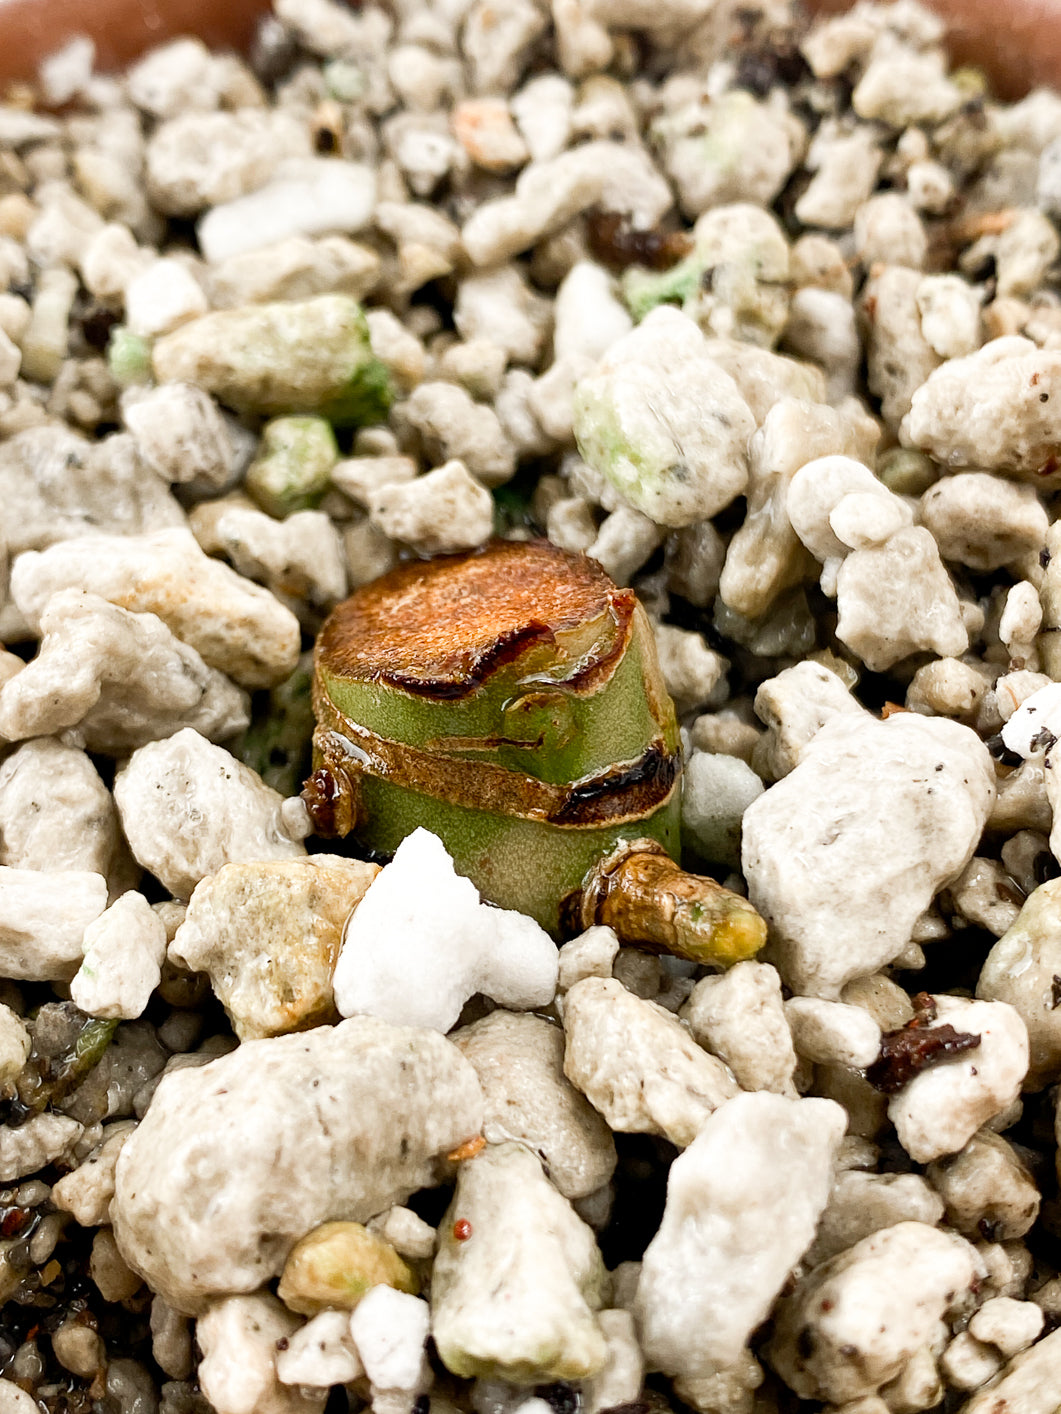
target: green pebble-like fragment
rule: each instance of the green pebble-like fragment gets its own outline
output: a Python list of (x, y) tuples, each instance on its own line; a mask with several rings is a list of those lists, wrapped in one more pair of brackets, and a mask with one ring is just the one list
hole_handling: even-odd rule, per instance
[(296, 511), (316, 508), (327, 490), (331, 471), (338, 459), (338, 449), (332, 427), (322, 418), (310, 416), (279, 417), (265, 425), (258, 453), (246, 474), (245, 487), (247, 492), (266, 513), (281, 520)]
[(279, 302), (211, 312), (185, 324), (157, 341), (153, 353), (154, 374), (159, 381), (187, 381), (205, 389), (238, 412), (269, 417), (291, 414), (315, 414), (337, 425), (362, 425), (383, 421), (393, 396), (387, 368), (372, 352), (368, 326), (359, 302), (346, 295), (330, 294), (303, 301)]
[(123, 387), (152, 381), (152, 345), (150, 340), (134, 334), (126, 327), (119, 325), (112, 330), (107, 351), (107, 357), (109, 369), (116, 382)]

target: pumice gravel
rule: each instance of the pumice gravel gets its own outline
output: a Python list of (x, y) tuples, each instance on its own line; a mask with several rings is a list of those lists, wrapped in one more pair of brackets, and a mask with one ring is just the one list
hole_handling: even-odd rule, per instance
[[(910, 0), (809, 23), (785, 0), (405, 0), (398, 6), (278, 0), (247, 62), (180, 38), (117, 77), (95, 73), (91, 45), (75, 41), (0, 109), (0, 1414), (668, 1414), (919, 1414), (1054, 1414), (1061, 1405), (1061, 1235), (1056, 1088), (1061, 1078), (1061, 532), (1061, 97), (1044, 91), (1002, 106), (974, 70), (948, 71), (939, 21)], [(545, 659), (522, 718), (492, 679), (486, 693), (514, 725), (503, 734), (446, 700), (422, 702), (402, 768), (422, 791), (444, 748), (457, 796), (557, 738), (526, 801), (567, 798), (605, 778), (665, 738), (668, 845), (767, 932), (722, 965), (637, 946), (637, 930), (562, 907), (545, 871), (520, 858), (536, 917), (463, 874), (440, 834), (395, 824), (412, 793), (391, 777), (373, 833), (313, 830), (314, 639), (347, 596), (416, 578), (416, 563), (544, 542), (638, 612), (638, 653), (657, 698), (565, 737)], [(479, 854), (496, 863), (507, 818), (495, 794)], [(402, 718), (392, 678), (347, 694)]]

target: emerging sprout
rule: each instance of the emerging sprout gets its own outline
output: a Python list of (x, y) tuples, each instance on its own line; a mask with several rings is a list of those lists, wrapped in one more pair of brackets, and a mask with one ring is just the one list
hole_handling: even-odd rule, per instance
[(364, 844), (387, 855), (418, 825), (435, 833), (487, 900), (529, 914), (556, 936), (605, 921), (627, 940), (703, 961), (730, 963), (757, 952), (766, 927), (747, 901), (678, 867), (681, 752), (674, 709), (662, 683), (651, 627), (632, 591), (617, 588), (596, 563), (543, 542), (496, 542), (472, 554), (406, 564), (361, 589), (332, 613), (318, 638), (314, 677), (314, 771), (303, 794), (319, 834), (356, 833)]

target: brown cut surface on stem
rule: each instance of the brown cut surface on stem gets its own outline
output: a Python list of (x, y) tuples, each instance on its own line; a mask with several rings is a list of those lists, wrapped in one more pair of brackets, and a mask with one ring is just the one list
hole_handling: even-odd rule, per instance
[[(612, 616), (611, 656), (622, 652), (636, 600), (631, 590), (618, 589), (596, 562), (541, 541), (524, 542), (494, 541), (475, 553), (405, 564), (359, 590), (332, 613), (318, 638), (318, 667), (329, 676), (384, 682), (416, 694), (451, 699), (474, 692), (491, 672), (535, 647), (555, 643), (557, 635)], [(600, 670), (604, 660), (597, 658), (586, 668)]]

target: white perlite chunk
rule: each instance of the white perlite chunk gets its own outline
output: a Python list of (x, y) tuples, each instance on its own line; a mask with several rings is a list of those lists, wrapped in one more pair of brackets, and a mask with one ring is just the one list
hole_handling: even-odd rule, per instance
[(432, 1031), (392, 1027), (374, 1018), (359, 1018), (304, 1034), (244, 1042), (236, 1051), (203, 1067), (176, 1070), (164, 1077), (139, 1128), (126, 1144), (118, 1163), (112, 1218), (122, 1254), (174, 1308), (195, 1315), (215, 1295), (253, 1290), (280, 1271), (294, 1242), (324, 1222), (337, 1218), (361, 1222), (434, 1181), (434, 1161), (481, 1130), (482, 1099), (475, 1073), (453, 1045)]
[(277, 1372), (277, 1343), (292, 1338), (299, 1326), (299, 1319), (288, 1312), (274, 1295), (236, 1295), (217, 1302), (196, 1322), (196, 1339), (202, 1353), (197, 1376), (203, 1392), (217, 1414), (321, 1414), (328, 1392), (323, 1389), (305, 1391), (280, 1384)]
[(744, 1091), (763, 1090), (794, 1097), (795, 1091), (793, 1081), (797, 1060), (782, 1000), (781, 982), (775, 967), (747, 959), (718, 975), (705, 977), (696, 984), (681, 1014), (697, 1042), (725, 1062)]
[(109, 1019), (133, 1019), (141, 1015), (159, 981), (167, 944), (165, 925), (141, 893), (129, 890), (86, 928), (84, 936), (84, 959), (71, 984), (71, 998), (86, 1014)]
[(475, 548), (485, 543), (493, 531), (494, 502), (486, 488), (474, 479), (461, 461), (452, 460), (412, 481), (383, 485), (372, 495), (369, 508), (372, 522), (388, 537), (405, 543), (422, 555), (450, 554)]
[(940, 1339), (942, 1319), (984, 1273), (977, 1251), (963, 1239), (919, 1222), (901, 1222), (863, 1239), (847, 1251), (814, 1269), (777, 1308), (775, 1332), (768, 1348), (770, 1363), (799, 1396), (841, 1404), (873, 1394), (903, 1371), (915, 1354)]
[(580, 354), (595, 359), (602, 357), (611, 346), (631, 330), (632, 320), (615, 293), (613, 280), (604, 268), (589, 260), (580, 260), (574, 264), (559, 286), (554, 307), (554, 354), (558, 361), (571, 355)]
[(126, 323), (131, 333), (143, 338), (154, 338), (208, 311), (209, 303), (201, 286), (184, 263), (176, 258), (162, 258), (152, 263), (131, 280), (125, 290)]
[(1029, 1033), (1030, 1059), (1026, 1088), (1037, 1090), (1061, 1077), (1061, 1011), (1055, 1001), (1054, 978), (1061, 975), (1061, 880), (1050, 880), (1035, 889), (1026, 901), (1016, 921), (990, 950), (977, 983), (977, 996), (983, 1000), (1007, 1002), (1019, 1013)]
[(48, 425), (21, 432), (0, 446), (0, 494), (6, 507), (19, 506), (18, 516), (6, 515), (2, 535), (12, 559), (23, 551), (42, 549), (58, 541), (103, 533), (116, 536), (132, 536), (182, 525), (184, 517), (180, 507), (157, 478), (140, 460), (133, 439), (123, 433), (92, 444), (60, 425)]
[(1011, 1241), (1024, 1237), (1039, 1215), (1040, 1197), (1034, 1178), (1020, 1155), (1002, 1136), (986, 1128), (978, 1132), (961, 1151), (932, 1163), (927, 1171), (929, 1179), (945, 1203), (947, 1221), (965, 1236), (973, 1240), (988, 1231), (996, 1241)]
[(7, 1087), (18, 1075), (30, 1053), (31, 1044), (30, 1035), (21, 1017), (6, 1004), (0, 1003), (0, 1089)]
[(1031, 340), (1014, 335), (995, 339), (965, 358), (949, 360), (931, 374), (914, 395), (899, 432), (904, 445), (922, 448), (947, 467), (995, 470), (1033, 480), (1049, 464), (1061, 436), (1061, 351), (1038, 348)]
[(806, 1265), (811, 1268), (847, 1250), (866, 1237), (904, 1221), (916, 1221), (935, 1227), (943, 1217), (943, 1202), (924, 1179), (914, 1174), (878, 1174), (849, 1169), (837, 1174), (828, 1202), (819, 1222), (814, 1241), (807, 1254)]
[(611, 978), (614, 961), (619, 950), (618, 937), (611, 927), (600, 925), (594, 925), (561, 947), (559, 953), (558, 992), (564, 994), (578, 982), (588, 977)]
[(281, 813), (282, 797), (227, 751), (210, 743), (189, 727), (168, 738), (139, 748), (118, 773), (113, 792), (127, 840), (137, 861), (156, 875), (177, 898), (188, 899), (199, 881), (232, 861), (298, 858), (305, 853), (303, 845), (283, 832)]
[(216, 203), (199, 222), (197, 232), (204, 258), (213, 264), (293, 237), (358, 232), (369, 222), (376, 200), (376, 178), (373, 169), (361, 163), (320, 158), (296, 158), (280, 163), (268, 184), (226, 202)]
[(315, 240), (302, 236), (295, 236), (213, 263), (208, 272), (212, 307), (218, 309), (282, 300), (303, 301), (324, 293), (347, 293), (360, 300), (377, 284), (381, 266), (380, 257), (369, 247), (335, 234)]
[(128, 877), (134, 867), (125, 847), (113, 798), (86, 754), (47, 737), (26, 742), (5, 758), (0, 766), (0, 864), (17, 869), (52, 871), (78, 870), (105, 875), (114, 895), (136, 879)]
[(277, 1376), (282, 1384), (314, 1387), (323, 1390), (334, 1384), (346, 1384), (365, 1373), (350, 1332), (350, 1317), (347, 1311), (327, 1310), (312, 1318), (288, 1339), (286, 1347), (277, 1355), (276, 1366)]
[(754, 417), (732, 378), (708, 354), (707, 343), (694, 321), (671, 307), (660, 307), (608, 350), (595, 372), (577, 384), (574, 405), (574, 430), (580, 453), (588, 464), (614, 486), (628, 503), (661, 525), (679, 528), (715, 515), (744, 490), (748, 476), (748, 443), (755, 429)]
[(66, 1115), (48, 1111), (32, 1116), (16, 1128), (5, 1125), (0, 1127), (0, 1182), (6, 1183), (33, 1173), (59, 1159), (71, 1149), (83, 1132), (82, 1124)]
[(974, 854), (995, 797), (994, 766), (981, 740), (968, 728), (946, 720), (903, 713), (881, 722), (869, 716), (838, 716), (827, 722), (805, 749), (798, 766), (750, 806), (744, 815), (742, 857), (751, 900), (769, 924), (771, 957), (786, 982), (799, 994), (836, 999), (847, 980), (870, 974), (896, 957), (909, 942), (915, 923), (941, 887), (959, 875)]
[(494, 409), (474, 401), (465, 389), (450, 383), (430, 381), (420, 384), (396, 412), (399, 419), (416, 430), (423, 441), (428, 461), (458, 461), (486, 487), (502, 484), (511, 478), (515, 469), (514, 451)]
[(750, 766), (735, 756), (696, 751), (685, 768), (682, 796), (682, 836), (706, 860), (739, 867), (741, 824), (744, 811), (763, 791), (763, 782)]
[(206, 972), (241, 1041), (279, 1034), (335, 1019), (331, 980), (345, 923), (378, 872), (378, 866), (330, 855), (317, 854), (306, 858), (226, 864), (197, 885), (171, 945), (170, 957), (194, 972)]
[(1011, 1358), (1033, 1343), (1042, 1331), (1045, 1316), (1042, 1308), (1031, 1301), (1022, 1301), (1009, 1297), (995, 1297), (987, 1301), (972, 1316), (968, 1329), (973, 1338), (996, 1347), (1005, 1358)]
[(92, 593), (73, 588), (59, 591), (49, 599), (40, 617), (41, 646), (37, 657), (0, 690), (0, 736), (12, 740), (62, 733), (64, 742), (98, 752), (120, 754), (189, 726), (211, 740), (229, 740), (247, 727), (250, 719), (248, 697), (220, 672), (207, 666), (197, 651), (179, 640), (156, 614), (132, 613)]
[(57, 873), (0, 866), (0, 969), (6, 978), (33, 981), (70, 980), (81, 963), (85, 930), (107, 907), (107, 880), (98, 873), (70, 869)]
[(167, 215), (192, 216), (206, 208), (227, 202), (264, 184), (284, 159), (309, 153), (310, 128), (287, 109), (246, 108), (236, 112), (200, 114), (185, 112), (157, 126), (146, 147), (146, 183), (153, 204)]
[(122, 1147), (136, 1126), (136, 1121), (119, 1121), (103, 1127), (101, 1141), (76, 1169), (62, 1177), (52, 1188), (52, 1200), (59, 1209), (70, 1213), (82, 1227), (94, 1227), (106, 1224), (109, 1220), (109, 1206), (114, 1194), (114, 1174), (118, 1156)]
[(929, 650), (943, 657), (958, 656), (968, 649), (969, 637), (955, 588), (941, 560), (934, 537), (924, 527), (909, 527), (892, 534), (885, 544), (856, 550), (845, 559), (837, 574), (838, 637), (874, 672), (884, 671), (913, 652)]
[(765, 1318), (788, 1275), (810, 1243), (831, 1187), (833, 1164), (847, 1122), (843, 1109), (830, 1100), (792, 1099), (761, 1093), (737, 1095), (720, 1107), (670, 1169), (666, 1205), (660, 1228), (644, 1254), (635, 1306), (648, 1365), (672, 1375), (703, 1379), (738, 1362), (751, 1333)]
[(680, 1021), (655, 1003), (637, 998), (615, 979), (587, 978), (571, 988), (564, 1000), (565, 1074), (617, 1132), (661, 1134), (682, 1148), (691, 1143), (711, 1113), (737, 1092), (737, 1085), (723, 1063), (700, 1048)]
[(304, 600), (311, 606), (330, 608), (347, 594), (347, 576), (340, 533), (330, 518), (321, 511), (299, 510), (280, 520), (233, 499), (235, 503), (207, 502), (195, 508), (189, 520), (194, 534), (207, 554), (224, 554), (240, 574), (264, 584), (280, 599), (305, 611)]
[(484, 1097), (484, 1138), (495, 1143), (508, 1139), (522, 1143), (540, 1157), (552, 1182), (566, 1199), (578, 1199), (595, 1192), (608, 1182), (616, 1165), (615, 1147), (607, 1124), (564, 1075), (564, 1031), (544, 1018), (500, 1010), (453, 1034), (453, 1041), (477, 1071)]
[(599, 1374), (582, 1385), (582, 1396), (587, 1414), (599, 1414), (615, 1406), (637, 1400), (642, 1388), (645, 1372), (643, 1356), (638, 1339), (633, 1317), (627, 1310), (605, 1310), (598, 1313), (597, 1320), (608, 1344), (605, 1363)]
[[(460, 1166), (455, 1197), (440, 1226), (440, 1242), (431, 1280), (432, 1329), (441, 1360), (448, 1370), (460, 1376), (499, 1379), (518, 1386), (591, 1377), (602, 1371), (607, 1353), (604, 1335), (593, 1313), (601, 1306), (605, 1271), (592, 1231), (544, 1177), (537, 1157), (518, 1144), (493, 1145)], [(454, 1225), (462, 1220), (470, 1224), (470, 1237), (458, 1238)]]
[(542, 237), (553, 233), (584, 211), (598, 204), (610, 212), (630, 217), (633, 226), (653, 227), (673, 203), (670, 189), (646, 152), (637, 145), (595, 140), (545, 161), (534, 161), (525, 168), (515, 184), (514, 194), (483, 202), (466, 222), (461, 233), (464, 246), (476, 266), (491, 267), (530, 247)]
[(985, 472), (971, 472), (942, 478), (924, 494), (921, 501), (920, 520), (936, 539), (942, 558), (957, 561), (977, 571), (992, 571), (1019, 559), (1030, 551), (1038, 552), (1045, 543), (1049, 523), (1047, 514), (1032, 486), (1011, 483)]
[(540, 926), (526, 915), (485, 905), (471, 881), (457, 874), (441, 841), (421, 827), (403, 840), (391, 861), (376, 878), (348, 922), (334, 976), (335, 1003), (343, 1016), (366, 1013), (397, 1023), (432, 1027), (444, 1032), (454, 1025), (467, 998), (478, 992), (511, 1009), (546, 1007), (555, 995), (558, 961), (556, 946)]
[(881, 1028), (867, 1011), (856, 1006), (809, 997), (793, 997), (784, 1003), (786, 1018), (789, 1024), (795, 1049), (800, 1056), (817, 1064), (837, 1064), (856, 1069), (866, 1068), (878, 1057), (881, 1041)]
[(374, 1401), (383, 1392), (401, 1392), (412, 1394), (429, 1387), (432, 1378), (425, 1355), (425, 1346), (430, 1324), (430, 1310), (425, 1300), (383, 1284), (374, 1286), (358, 1303), (349, 1319), (350, 1333), (367, 1377), (371, 1384)]
[(50, 596), (62, 589), (78, 587), (131, 611), (156, 614), (178, 638), (197, 650), (208, 665), (226, 673), (242, 686), (251, 688), (275, 685), (294, 671), (301, 646), (297, 618), (265, 589), (250, 583), (226, 566), (205, 556), (188, 529), (174, 529), (143, 536), (88, 536), (54, 545), (43, 552), (20, 555), (11, 568), (11, 596), (33, 629), (38, 627)]
[(998, 1380), (988, 1385), (959, 1408), (958, 1414), (1054, 1414), (1061, 1401), (1061, 1331), (1053, 1331), (1007, 1364)]
[(228, 487), (238, 468), (236, 446), (223, 416), (209, 393), (189, 383), (173, 382), (146, 391), (138, 388), (129, 390), (122, 396), (121, 409), (124, 425), (135, 438), (142, 459), (166, 482), (192, 485), (205, 491), (218, 492)]
[(935, 1014), (926, 1026), (953, 1026), (958, 1033), (980, 1036), (980, 1045), (918, 1074), (889, 1100), (888, 1113), (904, 1148), (916, 1162), (924, 1163), (961, 1149), (984, 1123), (1003, 1112), (1018, 1097), (1028, 1066), (1028, 1033), (1016, 1009), (1005, 1003), (977, 1001), (937, 994), (932, 998)]
[(862, 717), (866, 711), (836, 674), (819, 663), (804, 661), (784, 670), (758, 686), (754, 700), (754, 711), (768, 729), (755, 747), (753, 761), (760, 772), (776, 780), (788, 775), (799, 763), (805, 750), (825, 723), (834, 717), (842, 715)]

